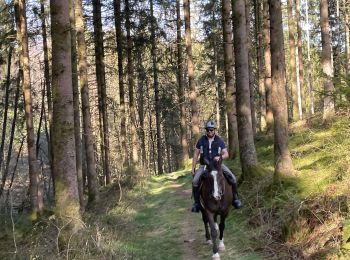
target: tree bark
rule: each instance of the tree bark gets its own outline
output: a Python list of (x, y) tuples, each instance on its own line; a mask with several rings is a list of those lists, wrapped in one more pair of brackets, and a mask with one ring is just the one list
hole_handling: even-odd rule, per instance
[(95, 138), (93, 132), (91, 124), (91, 116), (89, 98), (88, 73), (87, 69), (88, 67), (87, 58), (87, 54), (85, 36), (85, 24), (83, 14), (82, 0), (75, 0), (76, 4), (75, 8), (77, 39), (78, 48), (77, 49), (79, 74), (81, 95), (82, 110), (83, 124), (83, 129), (85, 141), (86, 164), (87, 166), (88, 194), (88, 204), (99, 200), (98, 183), (98, 175), (97, 175), (95, 158), (94, 149)]
[(228, 125), (228, 141), (229, 155), (231, 159), (235, 159), (237, 157), (237, 153), (239, 145), (238, 138), (237, 122), (236, 109), (236, 104), (234, 76), (233, 44), (232, 39), (233, 41), (232, 25), (231, 21), (230, 12), (232, 10), (231, 1), (229, 0), (222, 0), (222, 17), (223, 31), (224, 53), (225, 76), (226, 92), (226, 106)]
[(134, 70), (133, 59), (132, 55), (133, 43), (130, 32), (131, 28), (131, 24), (130, 20), (131, 14), (129, 0), (125, 0), (125, 11), (126, 23), (125, 23), (127, 34), (127, 72), (128, 76), (129, 94), (129, 111), (131, 120), (130, 121), (131, 124), (130, 127), (132, 143), (131, 151), (132, 149), (132, 161), (133, 165), (137, 165), (139, 160), (138, 151), (137, 146), (138, 148), (138, 139), (136, 129), (136, 114), (134, 100)]
[(20, 54), (20, 61), (22, 73), (22, 86), (24, 98), (26, 126), (27, 132), (27, 145), (28, 153), (29, 175), (30, 182), (29, 187), (31, 206), (33, 212), (35, 216), (38, 211), (42, 211), (43, 205), (39, 204), (38, 195), (39, 174), (39, 170), (37, 162), (35, 140), (34, 134), (33, 119), (32, 105), (31, 86), (30, 76), (29, 57), (28, 42), (27, 29), (26, 8), (24, 0), (15, 0), (15, 11), (17, 31), (17, 38), (21, 49)]
[(142, 54), (140, 48), (137, 48), (137, 57), (138, 63), (137, 67), (138, 75), (138, 94), (139, 92), (138, 100), (138, 104), (139, 126), (139, 133), (141, 144), (141, 152), (142, 164), (143, 168), (146, 168), (147, 163), (146, 150), (145, 130), (144, 116), (145, 118), (144, 99), (143, 93), (145, 92), (145, 87), (144, 87), (146, 75), (145, 77), (145, 70), (142, 63)]
[(235, 63), (236, 81), (236, 91), (237, 113), (238, 133), (239, 141), (240, 157), (243, 174), (249, 177), (251, 169), (252, 167), (257, 166), (257, 157), (254, 142), (254, 137), (253, 133), (250, 103), (249, 71), (248, 51), (246, 21), (246, 17), (245, 0), (235, 0), (232, 5), (234, 24), (233, 22), (234, 42)]
[(309, 22), (309, 5), (308, 0), (306, 2), (306, 15), (307, 41), (307, 70), (309, 85), (309, 92), (310, 106), (310, 110), (309, 112), (312, 116), (314, 113), (314, 100), (313, 87), (312, 72), (311, 74), (312, 66), (310, 54), (310, 41)]
[(272, 88), (271, 77), (271, 62), (270, 39), (270, 30), (269, 9), (268, 0), (263, 0), (263, 35), (264, 55), (264, 59), (265, 63), (264, 72), (265, 74), (264, 79), (264, 83), (266, 94), (266, 132), (272, 132), (274, 119), (273, 118), (272, 107), (271, 92)]
[(72, 77), (73, 97), (74, 119), (74, 131), (75, 139), (76, 161), (76, 165), (78, 185), (79, 197), (80, 205), (81, 209), (84, 209), (84, 197), (83, 193), (84, 189), (83, 184), (82, 161), (82, 140), (80, 130), (81, 129), (80, 122), (80, 110), (78, 78), (77, 63), (77, 40), (75, 24), (75, 0), (69, 0), (70, 7), (69, 12), (71, 31), (71, 49)]
[(304, 76), (304, 68), (303, 55), (302, 34), (301, 22), (300, 5), (300, 0), (295, 0), (296, 2), (296, 13), (297, 31), (297, 35), (298, 39), (297, 43), (298, 49), (298, 57), (299, 69), (298, 67), (299, 75), (299, 81), (300, 99), (301, 105), (300, 103), (301, 109), (300, 114), (301, 120), (303, 114), (306, 110), (306, 99), (305, 95)]
[(46, 17), (45, 6), (44, 7), (45, 0), (40, 0), (41, 16), (40, 14), (42, 33), (43, 42), (44, 60), (44, 74), (46, 90), (47, 103), (48, 111), (49, 131), (46, 131), (46, 135), (48, 144), (48, 153), (49, 161), (51, 172), (52, 174), (52, 162), (53, 158), (52, 151), (52, 126), (51, 128), (52, 122), (52, 101), (50, 72), (49, 57), (48, 52), (47, 33), (46, 20), (45, 22)]
[(6, 137), (7, 123), (8, 112), (9, 100), (9, 91), (11, 83), (11, 70), (12, 54), (13, 48), (14, 47), (10, 46), (8, 51), (7, 68), (6, 78), (5, 87), (5, 98), (3, 115), (2, 132), (0, 148), (0, 170), (3, 161), (4, 151), (4, 146)]
[(320, 24), (321, 28), (322, 50), (322, 59), (321, 57), (322, 65), (322, 70), (324, 74), (324, 79), (323, 83), (324, 87), (324, 102), (323, 115), (323, 119), (327, 120), (334, 112), (334, 100), (333, 96), (334, 92), (334, 86), (332, 80), (332, 62), (330, 30), (328, 14), (328, 4), (327, 0), (320, 0)]
[(56, 194), (56, 214), (62, 225), (69, 224), (73, 230), (77, 229), (81, 227), (81, 218), (79, 210), (79, 197), (76, 170), (76, 163), (74, 125), (73, 93), (72, 88), (71, 42), (69, 11), (69, 0), (50, 0), (52, 43), (52, 83), (54, 95), (53, 96), (53, 151), (54, 155), (53, 166), (55, 178)]
[(120, 107), (121, 133), (120, 140), (121, 138), (121, 145), (123, 156), (123, 165), (126, 166), (128, 158), (127, 153), (128, 149), (127, 144), (126, 115), (125, 96), (124, 82), (123, 63), (123, 43), (122, 39), (121, 16), (121, 0), (113, 0), (114, 5), (115, 23), (116, 34), (116, 38), (118, 58), (118, 67), (119, 91)]
[(110, 159), (109, 148), (109, 135), (108, 118), (106, 98), (106, 91), (105, 70), (104, 55), (103, 38), (103, 34), (101, 16), (101, 4), (100, 0), (93, 0), (93, 13), (94, 35), (95, 46), (96, 68), (96, 74), (97, 82), (99, 93), (99, 106), (100, 126), (102, 147), (101, 152), (103, 160), (103, 166), (106, 184), (109, 184), (111, 180), (110, 173), (110, 167), (109, 163)]
[[(12, 187), (14, 180), (15, 175), (17, 168), (20, 155), (21, 156), (23, 145), (25, 138), (26, 137), (23, 137), (20, 144), (19, 150), (17, 154), (16, 161), (14, 168), (12, 172), (11, 180), (7, 191), (6, 203), (7, 203), (10, 191)], [(22, 156), (23, 158), (23, 155)]]
[(266, 129), (266, 92), (264, 82), (264, 60), (263, 31), (262, 33), (263, 27), (263, 21), (262, 17), (263, 7), (263, 2), (260, 0), (254, 0), (255, 18), (256, 35), (257, 49), (257, 53), (258, 75), (258, 79), (259, 101), (259, 110), (260, 114), (259, 127), (260, 132), (265, 131)]
[(181, 28), (180, 5), (180, 0), (176, 0), (176, 12), (177, 18), (176, 22), (177, 30), (177, 69), (178, 91), (178, 95), (180, 115), (180, 139), (182, 151), (181, 154), (181, 166), (184, 166), (189, 158), (188, 146), (187, 137), (186, 114), (184, 87), (183, 66), (182, 43)]
[(163, 155), (161, 140), (162, 140), (161, 135), (160, 109), (159, 96), (159, 88), (158, 75), (157, 52), (156, 40), (155, 36), (156, 18), (154, 17), (153, 6), (153, 0), (150, 0), (150, 4), (151, 24), (151, 41), (152, 43), (151, 52), (153, 68), (154, 91), (155, 101), (155, 111), (156, 121), (157, 143), (157, 162), (158, 174), (163, 174), (163, 158), (162, 153)]
[(349, 16), (350, 10), (349, 6), (346, 2), (346, 0), (343, 0), (343, 9), (345, 13), (344, 18), (345, 35), (346, 59), (346, 74), (349, 78), (350, 76), (350, 23)]
[(293, 106), (293, 114), (292, 116), (294, 121), (298, 121), (300, 118), (298, 102), (298, 89), (296, 67), (296, 55), (295, 34), (296, 34), (295, 25), (293, 18), (293, 0), (288, 0), (287, 4), (288, 6), (288, 19), (289, 35), (289, 39), (290, 61), (289, 65), (290, 69), (290, 86), (292, 94)]
[(197, 97), (195, 80), (194, 73), (194, 69), (192, 51), (191, 29), (190, 14), (190, 0), (184, 0), (183, 5), (184, 10), (185, 30), (186, 47), (187, 59), (188, 81), (189, 80), (190, 96), (192, 115), (192, 143), (196, 142), (199, 136), (199, 123), (198, 112)]
[(287, 98), (285, 86), (286, 85), (285, 70), (284, 45), (281, 4), (280, 0), (269, 0), (270, 14), (271, 51), (271, 61), (272, 83), (272, 100), (274, 120), (274, 139), (275, 173), (280, 173), (286, 175), (293, 175), (293, 167), (288, 145), (288, 117)]
[(248, 58), (248, 62), (249, 74), (248, 72), (249, 78), (250, 98), (251, 117), (252, 121), (252, 128), (254, 137), (255, 139), (256, 133), (256, 127), (257, 123), (256, 122), (255, 103), (254, 96), (254, 81), (253, 70), (252, 49), (251, 41), (250, 28), (250, 1), (245, 1), (245, 7), (246, 17), (245, 15), (246, 21), (246, 27), (247, 33), (246, 31), (247, 41)]
[(2, 180), (0, 188), (0, 198), (1, 196), (3, 191), (6, 183), (7, 175), (8, 177), (9, 168), (11, 160), (13, 143), (14, 139), (15, 129), (17, 118), (18, 103), (20, 92), (20, 76), (18, 73), (17, 80), (17, 86), (16, 90), (14, 107), (13, 116), (14, 114), (13, 118), (10, 133), (10, 142), (9, 144), (7, 157), (4, 171), (2, 176)]

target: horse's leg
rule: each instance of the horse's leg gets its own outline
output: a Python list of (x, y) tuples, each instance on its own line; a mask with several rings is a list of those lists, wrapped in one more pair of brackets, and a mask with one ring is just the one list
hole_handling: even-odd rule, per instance
[(215, 260), (213, 259), (217, 260), (221, 258), (220, 257), (218, 251), (218, 247), (216, 243), (217, 235), (217, 231), (215, 223), (214, 216), (212, 213), (208, 212), (207, 211), (208, 220), (210, 225), (211, 233), (211, 237), (213, 245), (213, 254), (212, 259)]
[(215, 227), (218, 232), (219, 228), (219, 227), (217, 223), (219, 222), (217, 220), (218, 214), (216, 214), (214, 215)]
[(226, 215), (222, 215), (220, 218), (219, 231), (220, 229), (219, 242), (219, 246), (218, 246), (220, 251), (224, 251), (225, 249), (224, 241), (223, 239), (223, 235), (225, 227), (225, 223)]
[(208, 219), (205, 211), (203, 209), (202, 214), (202, 219), (204, 224), (205, 230), (205, 235), (207, 243), (211, 244), (211, 240), (210, 236)]

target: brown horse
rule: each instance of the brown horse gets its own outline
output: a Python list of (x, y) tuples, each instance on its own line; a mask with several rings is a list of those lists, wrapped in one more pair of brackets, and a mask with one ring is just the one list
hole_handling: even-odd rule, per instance
[[(204, 223), (207, 242), (213, 245), (213, 254), (212, 259), (220, 259), (219, 250), (221, 251), (225, 250), (223, 239), (223, 235), (225, 227), (225, 220), (229, 212), (233, 198), (231, 185), (229, 184), (224, 176), (221, 165), (222, 165), (222, 160), (221, 157), (219, 161), (206, 162), (207, 166), (206, 171), (203, 176), (200, 193), (202, 218)], [(219, 244), (217, 244), (217, 238), (218, 230), (220, 230), (219, 240)], [(217, 218), (220, 214), (220, 225), (217, 224)], [(210, 232), (208, 231), (210, 226)]]

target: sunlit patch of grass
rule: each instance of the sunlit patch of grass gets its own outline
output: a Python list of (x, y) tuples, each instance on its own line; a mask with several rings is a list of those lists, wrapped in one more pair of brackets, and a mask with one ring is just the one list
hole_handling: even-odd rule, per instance
[[(338, 254), (344, 256), (345, 251), (340, 252), (342, 236), (339, 226), (346, 228), (347, 224), (340, 224), (348, 218), (348, 212), (350, 169), (350, 126), (348, 117), (338, 117), (324, 125), (318, 116), (307, 122), (305, 121), (292, 125), (289, 144), (294, 166), (298, 173), (297, 177), (284, 179), (278, 183), (248, 184), (249, 190), (243, 193), (251, 206), (249, 222), (259, 238), (268, 238), (265, 244), (257, 241), (256, 245), (261, 245), (266, 252), (266, 243), (270, 244), (268, 251), (271, 257), (283, 258), (282, 252), (286, 253), (285, 258), (306, 258), (323, 259), (327, 256), (331, 257)], [(257, 143), (259, 163), (267, 169), (273, 170), (273, 142), (270, 136), (262, 137)]]

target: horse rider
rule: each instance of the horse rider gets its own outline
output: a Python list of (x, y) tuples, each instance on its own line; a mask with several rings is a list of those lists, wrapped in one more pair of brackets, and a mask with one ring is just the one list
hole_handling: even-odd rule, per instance
[[(215, 133), (216, 126), (213, 120), (209, 120), (205, 125), (206, 134), (201, 137), (197, 142), (193, 157), (192, 166), (192, 173), (193, 179), (192, 184), (194, 200), (194, 203), (192, 207), (192, 212), (199, 212), (200, 208), (200, 195), (199, 186), (200, 179), (205, 170), (205, 159), (209, 160), (207, 161), (213, 160), (217, 161), (220, 160), (220, 152), (222, 155), (222, 159), (225, 159), (229, 157), (228, 151), (225, 144), (224, 140)], [(222, 164), (223, 173), (228, 181), (232, 187), (233, 196), (233, 200), (232, 205), (237, 209), (241, 208), (242, 204), (238, 196), (237, 187), (237, 183), (236, 178), (234, 175), (226, 165)], [(200, 154), (200, 167), (196, 170), (197, 159)]]

